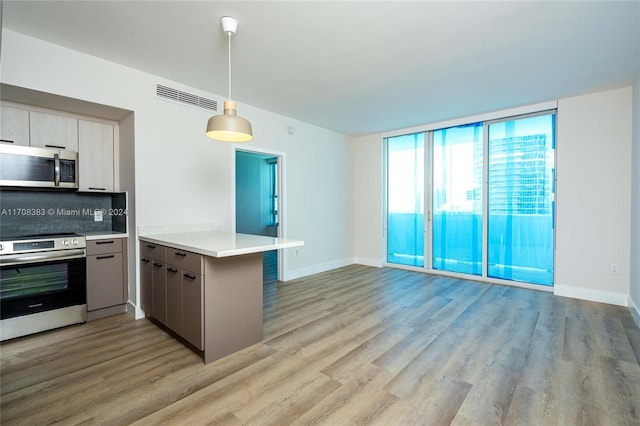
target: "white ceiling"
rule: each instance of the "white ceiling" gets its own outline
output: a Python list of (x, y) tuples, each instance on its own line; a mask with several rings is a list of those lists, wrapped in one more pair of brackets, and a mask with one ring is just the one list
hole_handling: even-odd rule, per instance
[(368, 134), (634, 84), (640, 70), (640, 1), (588, 2), (515, 1), (511, 2), (337, 1), (25, 1), (3, 0), (2, 23), (7, 28), (226, 97), (227, 91), (227, 41), (218, 19), (227, 14), (239, 20), (238, 34), (232, 38), (233, 94), (234, 100), (350, 135)]

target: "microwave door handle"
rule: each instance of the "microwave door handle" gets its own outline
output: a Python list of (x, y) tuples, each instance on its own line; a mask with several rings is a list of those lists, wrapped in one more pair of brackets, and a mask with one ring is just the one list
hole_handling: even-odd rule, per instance
[(60, 163), (59, 154), (57, 153), (55, 154), (54, 155), (54, 186), (58, 187), (59, 185), (60, 187)]

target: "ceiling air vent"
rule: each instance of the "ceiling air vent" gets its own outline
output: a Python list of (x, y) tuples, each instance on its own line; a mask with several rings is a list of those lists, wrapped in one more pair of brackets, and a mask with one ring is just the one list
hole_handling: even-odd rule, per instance
[(183, 103), (209, 110), (217, 111), (217, 102), (213, 100), (205, 98), (169, 87), (163, 85), (157, 84), (156, 91), (156, 96), (163, 98)]

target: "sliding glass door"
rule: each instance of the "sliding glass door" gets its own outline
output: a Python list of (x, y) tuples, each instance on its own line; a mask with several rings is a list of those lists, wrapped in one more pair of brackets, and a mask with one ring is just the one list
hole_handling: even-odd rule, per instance
[(488, 276), (498, 278), (547, 285), (553, 284), (554, 213), (554, 187), (555, 113), (537, 116), (491, 123), (488, 127)]
[(556, 112), (548, 112), (399, 136), (386, 139), (387, 262), (433, 270), (544, 285), (553, 285), (555, 168), (555, 140)]
[(387, 139), (387, 262), (413, 266), (424, 266), (424, 166), (425, 162), (424, 151), (424, 133), (416, 133)]
[(432, 265), (434, 269), (478, 275), (482, 274), (482, 214), (483, 172), (482, 155), (483, 145), (482, 141), (483, 127), (482, 123), (467, 125), (433, 131), (433, 186)]

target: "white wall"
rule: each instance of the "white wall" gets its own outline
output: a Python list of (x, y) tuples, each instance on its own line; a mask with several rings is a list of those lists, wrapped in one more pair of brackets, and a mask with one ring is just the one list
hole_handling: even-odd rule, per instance
[[(555, 290), (557, 294), (624, 305), (628, 303), (630, 275), (631, 171), (631, 127), (632, 89), (625, 88), (558, 100), (556, 263)], [(611, 274), (611, 264), (619, 264), (619, 274)]]
[[(558, 116), (557, 167), (558, 172), (555, 293), (569, 296), (623, 305), (628, 303), (631, 260), (630, 248), (631, 196), (631, 87), (557, 101)], [(382, 229), (382, 137), (496, 118), (499, 114), (512, 115), (517, 111), (491, 113), (439, 123), (427, 124), (419, 128), (403, 129), (393, 133), (372, 135), (355, 139), (355, 186), (357, 190), (354, 214), (356, 259), (361, 263), (371, 265), (382, 264), (384, 255)], [(618, 263), (620, 274), (610, 274), (610, 263)], [(549, 105), (541, 105), (539, 109), (546, 109)]]
[[(120, 121), (119, 129), (120, 133), (119, 138), (119, 148), (117, 157), (120, 165), (119, 174), (120, 190), (127, 191), (128, 200), (128, 221), (127, 228), (130, 234), (135, 235), (129, 230), (136, 229), (136, 219), (135, 174), (135, 147), (133, 137), (135, 133), (135, 114), (131, 113)], [(136, 276), (136, 268), (129, 266), (128, 281), (128, 289), (129, 301), (134, 307), (139, 299), (137, 291)], [(137, 265), (136, 255), (137, 247), (137, 243), (134, 238), (128, 238), (128, 259), (129, 265)]]
[[(235, 179), (232, 172), (233, 145), (210, 140), (203, 135), (210, 112), (157, 98), (154, 86), (159, 83), (217, 100), (221, 105), (223, 98), (136, 70), (14, 32), (3, 28), (2, 37), (2, 62), (0, 66), (0, 78), (3, 83), (135, 111), (135, 218), (138, 226), (185, 223), (190, 224), (213, 223), (217, 230), (231, 230), (234, 213), (233, 196)], [(351, 163), (352, 149), (349, 139), (343, 135), (243, 104), (238, 102), (238, 113), (252, 122), (256, 139), (244, 147), (258, 147), (286, 153), (287, 167), (285, 172), (286, 198), (285, 237), (305, 240), (305, 245), (297, 257), (289, 257), (284, 278), (290, 278), (351, 262), (353, 255), (353, 235), (351, 219), (352, 176)], [(292, 136), (286, 130), (291, 126), (296, 129)]]
[(354, 197), (354, 230), (356, 262), (361, 264), (380, 267), (383, 263), (383, 209), (382, 204), (383, 162), (382, 135), (377, 135), (354, 138), (354, 185), (356, 189)]
[(633, 125), (632, 158), (632, 195), (631, 226), (631, 277), (630, 308), (636, 322), (640, 328), (640, 73), (634, 85), (633, 98)]

